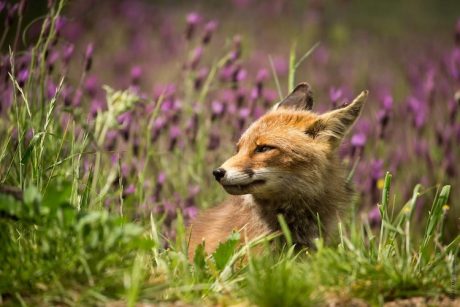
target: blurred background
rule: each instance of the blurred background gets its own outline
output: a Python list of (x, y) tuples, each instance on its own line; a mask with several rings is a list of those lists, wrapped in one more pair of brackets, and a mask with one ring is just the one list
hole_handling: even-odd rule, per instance
[[(108, 107), (103, 84), (118, 89), (130, 88), (147, 101), (118, 116), (118, 126), (109, 130), (104, 141), (103, 171), (117, 164), (120, 170), (112, 180), (112, 194), (107, 194), (103, 204), (117, 212), (121, 204), (135, 220), (151, 212), (157, 212), (166, 228), (173, 225), (179, 211), (187, 221), (195, 217), (199, 208), (208, 207), (224, 198), (225, 194), (212, 179), (210, 170), (232, 154), (235, 141), (243, 130), (288, 91), (289, 58), (295, 52), (297, 61), (310, 49), (310, 54), (298, 67), (295, 74), (296, 82), (307, 81), (313, 87), (316, 111), (321, 112), (341, 106), (362, 90), (368, 88), (372, 94), (362, 117), (342, 147), (341, 154), (348, 169), (353, 170), (359, 198), (357, 209), (375, 225), (380, 219), (376, 205), (379, 200), (385, 172), (390, 170), (394, 176), (395, 207), (403, 205), (418, 182), (424, 185), (423, 194), (434, 195), (440, 183), (453, 185), (450, 203), (445, 205), (448, 233), (455, 234), (460, 230), (459, 216), (460, 128), (459, 104), (460, 94), (460, 2), (453, 0), (441, 1), (293, 1), (279, 0), (267, 1), (245, 0), (221, 1), (68, 1), (56, 25), (57, 39), (51, 45), (46, 59), (49, 75), (47, 88), (50, 93), (56, 91), (58, 76), (67, 76), (58, 108), (64, 116), (78, 113), (81, 122), (90, 122)], [(30, 48), (38, 38), (44, 15), (51, 1), (0, 1), (0, 14), (5, 31), (1, 43), (3, 68), (8, 67), (8, 45), (17, 53), (16, 69), (18, 80), (28, 75), (27, 65), (30, 61)], [(11, 88), (2, 84), (0, 115), (6, 120), (6, 111), (11, 105)], [(95, 158), (86, 156), (82, 164), (81, 181), (89, 177)], [(430, 203), (419, 199), (417, 217), (423, 219)], [(161, 98), (160, 112), (154, 118), (150, 116)], [(19, 22), (27, 30), (18, 33)], [(2, 68), (2, 78), (8, 79), (6, 70)], [(20, 21), (15, 17), (19, 11), (22, 17)], [(279, 79), (279, 90), (274, 77)]]

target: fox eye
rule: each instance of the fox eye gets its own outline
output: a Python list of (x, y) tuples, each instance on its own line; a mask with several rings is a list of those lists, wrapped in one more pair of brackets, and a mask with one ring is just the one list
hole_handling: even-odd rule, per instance
[(258, 145), (255, 150), (255, 153), (261, 153), (266, 152), (270, 150), (274, 149), (274, 147), (267, 145)]

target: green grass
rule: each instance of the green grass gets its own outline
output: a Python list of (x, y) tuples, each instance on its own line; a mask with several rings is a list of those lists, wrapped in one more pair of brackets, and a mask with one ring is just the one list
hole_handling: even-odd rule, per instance
[[(362, 299), (372, 305), (379, 305), (386, 301), (417, 296), (430, 297), (458, 297), (460, 289), (458, 268), (460, 236), (447, 243), (443, 241), (443, 223), (447, 213), (450, 185), (438, 186), (425, 225), (420, 225), (413, 215), (417, 198), (431, 199), (431, 188), (417, 185), (411, 198), (404, 204), (395, 203), (391, 190), (391, 174), (386, 175), (380, 207), (382, 222), (377, 230), (366, 221), (357, 220), (355, 211), (339, 223), (337, 242), (327, 244), (319, 237), (315, 250), (298, 250), (291, 246), (287, 227), (282, 228), (288, 244), (275, 252), (268, 242), (277, 237), (261, 238), (238, 248), (239, 234), (233, 233), (212, 255), (206, 255), (203, 248), (198, 249), (192, 262), (188, 260), (186, 228), (180, 213), (175, 221), (175, 240), (171, 241), (164, 235), (163, 216), (150, 215), (150, 219), (130, 220), (128, 212), (134, 205), (146, 202), (142, 189), (149, 175), (144, 171), (133, 176), (137, 185), (136, 193), (126, 200), (121, 196), (123, 183), (113, 184), (121, 169), (110, 164), (109, 155), (101, 150), (108, 130), (116, 125), (115, 117), (144, 101), (130, 91), (117, 91), (106, 87), (108, 110), (98, 114), (93, 124), (86, 122), (82, 114), (57, 106), (61, 85), (49, 102), (43, 93), (48, 76), (45, 72), (45, 53), (53, 37), (52, 30), (49, 37), (43, 33), (34, 49), (32, 65), (37, 68), (22, 89), (11, 74), (11, 80), (17, 88), (10, 117), (14, 127), (0, 123), (2, 139), (0, 143), (0, 183), (20, 187), (24, 199), (16, 198), (5, 192), (0, 193), (0, 303), (8, 305), (101, 305), (118, 302), (132, 306), (140, 302), (156, 303), (180, 301), (200, 305), (204, 303), (225, 305), (239, 303), (266, 306), (315, 306), (335, 298), (345, 302), (351, 299)], [(146, 135), (141, 148), (146, 154), (148, 167), (165, 169), (177, 179), (167, 189), (186, 194), (189, 182), (196, 182), (205, 189), (208, 169), (205, 164), (206, 142), (210, 127), (205, 118), (201, 118), (196, 152), (188, 158), (176, 150), (168, 161), (159, 149), (150, 146), (150, 127), (161, 103), (161, 97), (146, 126), (142, 128)], [(223, 60), (217, 63), (199, 95), (203, 100), (212, 86), (213, 75)], [(220, 197), (210, 188), (201, 197), (205, 207)], [(291, 52), (289, 85), (293, 87), (295, 76), (295, 53)], [(120, 209), (105, 209), (105, 200), (122, 199)], [(59, 7), (50, 13), (51, 29), (60, 11)], [(65, 113), (71, 118), (63, 128), (59, 122), (60, 116)], [(92, 163), (91, 171), (83, 174), (84, 159)], [(257, 253), (253, 246), (267, 247), (265, 252)], [(25, 140), (29, 130), (34, 130), (33, 138)], [(60, 85), (67, 81), (59, 76)], [(11, 136), (15, 130), (17, 140)]]

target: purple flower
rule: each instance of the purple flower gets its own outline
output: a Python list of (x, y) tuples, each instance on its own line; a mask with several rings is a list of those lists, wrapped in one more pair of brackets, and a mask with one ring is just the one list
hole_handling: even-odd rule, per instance
[(195, 69), (198, 65), (202, 58), (203, 54), (203, 47), (200, 46), (195, 48), (192, 54), (192, 57), (190, 63), (190, 67), (193, 69)]
[(87, 45), (85, 53), (85, 71), (89, 71), (91, 69), (92, 65), (92, 59), (94, 51), (94, 47), (92, 43), (91, 43)]
[(222, 114), (223, 114), (225, 107), (223, 103), (217, 100), (214, 100), (211, 104), (212, 115), (213, 119), (218, 117)]
[(180, 127), (176, 125), (172, 125), (169, 131), (169, 139), (170, 137), (169, 147), (168, 147), (171, 152), (176, 146), (179, 138), (182, 132), (181, 131)]
[(134, 185), (135, 184), (130, 184), (129, 186), (125, 188), (123, 192), (123, 196), (127, 196), (135, 193), (136, 189)]
[(90, 75), (86, 80), (84, 86), (86, 91), (90, 97), (95, 97), (98, 89), (99, 89), (99, 85), (97, 77), (94, 75)]
[(71, 58), (73, 54), (74, 50), (74, 45), (70, 43), (69, 44), (68, 43), (64, 49), (63, 54), (63, 60), (66, 65), (68, 65)]
[(96, 116), (97, 114), (98, 113), (102, 111), (105, 105), (106, 104), (102, 101), (98, 99), (94, 99), (91, 101), (90, 108), (90, 112), (92, 116)]
[(131, 123), (133, 119), (133, 115), (132, 112), (128, 111), (129, 112), (125, 112), (119, 115), (117, 118), (118, 123), (120, 124), (122, 128), (128, 128)]
[(48, 69), (50, 72), (53, 70), (53, 67), (55, 63), (59, 58), (59, 53), (57, 51), (53, 50), (50, 54), (47, 59), (47, 63)]
[(157, 99), (161, 96), (163, 96), (163, 99), (167, 99), (172, 97), (176, 92), (176, 86), (177, 85), (169, 83), (171, 84), (166, 84), (156, 85), (154, 89), (154, 93), (155, 99)]
[(225, 81), (230, 81), (233, 75), (234, 69), (234, 67), (230, 65), (225, 65), (219, 72), (219, 76), (220, 80)]
[(185, 216), (189, 219), (194, 219), (198, 214), (198, 208), (197, 210), (196, 206), (187, 206), (183, 211)]
[(140, 78), (142, 74), (142, 68), (139, 66), (133, 66), (131, 70), (131, 76), (132, 84), (138, 85)]
[(51, 81), (50, 80), (47, 84), (47, 95), (48, 99), (52, 99), (56, 94), (57, 90), (57, 86)]
[(273, 63), (275, 70), (276, 74), (279, 76), (283, 76), (287, 74), (289, 69), (289, 66), (287, 61), (284, 57), (278, 56), (277, 56), (273, 58)]
[(360, 132), (356, 133), (352, 136), (351, 141), (352, 146), (357, 147), (355, 148), (360, 148), (364, 147), (364, 146), (366, 142), (366, 136), (364, 133)]
[(424, 103), (420, 100), (414, 96), (410, 96), (408, 99), (407, 103), (409, 111), (412, 113), (414, 126), (418, 129), (419, 129), (425, 124), (426, 118), (426, 107)]
[(194, 33), (195, 33), (196, 27), (201, 21), (201, 17), (198, 13), (194, 12), (190, 12), (186, 17), (187, 27), (185, 33), (186, 39), (189, 40), (193, 37)]
[(55, 26), (55, 30), (58, 35), (59, 35), (59, 34), (64, 27), (66, 23), (66, 21), (63, 17), (59, 16), (56, 19)]
[(242, 119), (246, 119), (250, 116), (251, 112), (252, 111), (248, 108), (244, 108), (240, 109), (239, 113), (239, 117)]
[(331, 101), (335, 104), (343, 97), (343, 90), (340, 88), (331, 87), (329, 90), (329, 96)]
[(261, 83), (267, 80), (269, 74), (267, 69), (263, 68), (264, 69), (260, 69), (257, 73), (256, 79), (256, 83)]
[(325, 46), (321, 45), (317, 47), (315, 51), (312, 55), (313, 56), (313, 60), (319, 64), (324, 65), (328, 63), (330, 55), (328, 50)]
[(19, 87), (23, 87), (25, 83), (29, 76), (29, 72), (27, 68), (23, 68), (25, 69), (20, 70), (17, 78), (18, 82), (18, 84), (21, 86)]
[(164, 184), (166, 181), (166, 174), (162, 171), (160, 171), (157, 177), (156, 183), (153, 196), (155, 201), (159, 201), (161, 193), (161, 192), (163, 189)]
[(165, 172), (161, 171), (160, 171), (157, 177), (157, 184), (159, 184), (163, 185), (166, 181), (166, 176)]
[(209, 72), (208, 68), (204, 67), (203, 67), (198, 70), (197, 75), (195, 79), (195, 89), (197, 89), (201, 88), (202, 85)]
[(386, 111), (391, 111), (393, 106), (393, 97), (389, 94), (385, 94), (382, 99), (381, 101), (383, 109)]
[(197, 25), (201, 20), (201, 16), (196, 12), (192, 12), (188, 14), (187, 13), (186, 20), (188, 25)]
[(210, 134), (209, 136), (209, 140), (207, 149), (211, 151), (216, 150), (220, 145), (220, 136), (217, 132), (213, 130)]
[(374, 159), (371, 163), (371, 174), (373, 178), (378, 179), (382, 178), (383, 176), (383, 163), (384, 163), (382, 159)]
[(218, 24), (218, 22), (214, 20), (210, 20), (205, 26), (205, 33), (202, 40), (203, 44), (208, 44), (211, 39), (213, 34), (217, 28)]
[(368, 218), (371, 225), (374, 226), (379, 225), (381, 221), (381, 217), (379, 208), (376, 204), (369, 212), (368, 214)]
[(245, 69), (239, 68), (234, 73), (234, 81), (236, 82), (240, 82), (245, 80), (247, 76), (247, 71)]

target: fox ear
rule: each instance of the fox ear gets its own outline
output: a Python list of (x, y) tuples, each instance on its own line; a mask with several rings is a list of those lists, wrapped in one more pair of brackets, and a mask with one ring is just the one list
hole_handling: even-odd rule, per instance
[(351, 103), (339, 109), (337, 109), (321, 115), (318, 121), (321, 123), (321, 131), (317, 134), (322, 137), (327, 137), (330, 142), (333, 146), (338, 146), (345, 135), (351, 128), (361, 113), (362, 108), (366, 101), (368, 96), (368, 92), (369, 91), (365, 90), (358, 95)]
[(297, 85), (294, 89), (285, 99), (278, 103), (273, 107), (273, 110), (284, 109), (309, 110), (311, 110), (313, 105), (313, 100), (312, 95), (311, 88), (309, 84), (304, 82)]

